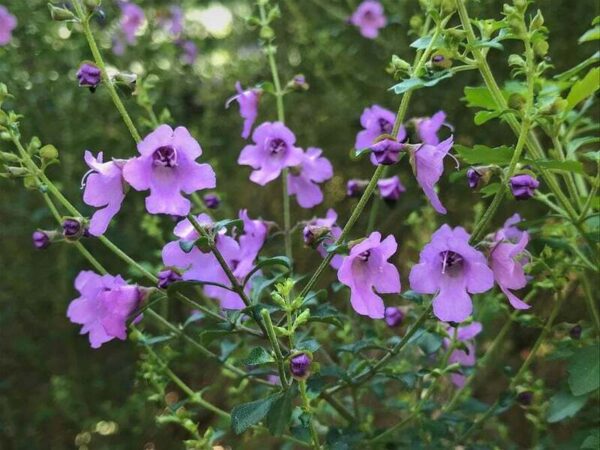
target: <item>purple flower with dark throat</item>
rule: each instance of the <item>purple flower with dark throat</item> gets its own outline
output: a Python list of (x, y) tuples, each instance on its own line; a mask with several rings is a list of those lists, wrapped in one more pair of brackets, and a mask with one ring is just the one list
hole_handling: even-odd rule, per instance
[(12, 37), (12, 31), (16, 28), (17, 24), (16, 17), (9, 12), (7, 8), (0, 4), (0, 46), (6, 45), (11, 41)]
[(88, 87), (93, 93), (101, 81), (101, 72), (99, 68), (93, 64), (89, 63), (83, 63), (79, 68), (76, 75), (79, 83), (79, 87)]
[(526, 200), (532, 198), (534, 195), (535, 191), (539, 186), (539, 181), (530, 175), (528, 174), (520, 174), (522, 175), (517, 175), (510, 178), (510, 185), (513, 196), (518, 200)]
[(324, 182), (333, 176), (333, 169), (329, 160), (321, 155), (323, 151), (319, 148), (309, 147), (302, 156), (302, 162), (297, 168), (293, 168), (288, 177), (288, 191), (289, 195), (295, 195), (300, 206), (304, 208), (310, 208), (319, 204), (323, 201), (323, 194), (318, 184)]
[(435, 189), (435, 185), (440, 179), (444, 169), (443, 160), (453, 146), (453, 138), (452, 136), (437, 145), (422, 144), (412, 151), (411, 162), (417, 181), (430, 201), (434, 209), (441, 214), (446, 214), (446, 209), (441, 203)]
[(167, 214), (183, 216), (189, 214), (191, 203), (181, 193), (191, 194), (202, 189), (213, 189), (216, 185), (216, 178), (213, 170), (209, 164), (200, 164), (195, 161), (202, 153), (201, 147), (185, 127), (177, 127), (174, 131), (169, 125), (162, 125), (145, 137), (137, 146), (141, 156), (130, 159), (124, 166), (123, 175), (126, 181), (135, 189), (139, 191), (150, 190), (150, 194), (146, 199), (146, 210), (152, 214)]
[(353, 308), (358, 314), (365, 315), (375, 319), (384, 318), (385, 307), (382, 298), (377, 294), (394, 293), (399, 293), (401, 288), (399, 274), (397, 268), (387, 261), (396, 251), (397, 245), (395, 238), (391, 235), (382, 241), (380, 232), (372, 232), (370, 236), (352, 248), (349, 255), (344, 258), (338, 272), (338, 280), (349, 287), (351, 291), (351, 303)]
[(516, 309), (527, 309), (531, 306), (524, 302), (510, 291), (524, 288), (527, 284), (527, 279), (524, 270), (524, 266), (527, 262), (527, 258), (524, 258), (523, 253), (529, 240), (529, 234), (526, 232), (522, 232), (517, 243), (513, 243), (504, 237), (504, 233), (501, 231), (496, 234), (496, 241), (491, 250), (489, 259), (491, 268), (494, 274), (495, 280), (501, 290), (507, 297), (512, 307)]
[(391, 165), (396, 164), (399, 160), (401, 150), (402, 152), (403, 145), (400, 143), (391, 139), (386, 138), (374, 144), (370, 147), (371, 151), (371, 157), (370, 155), (371, 162), (375, 165)]
[(84, 178), (84, 184), (85, 188), (83, 198), (84, 202), (89, 205), (94, 207), (99, 208), (93, 215), (90, 221), (89, 228), (90, 235), (99, 236), (104, 234), (110, 222), (120, 209), (125, 196), (124, 189), (125, 185), (122, 168), (126, 161), (115, 161), (103, 162), (103, 153), (100, 151), (95, 159), (90, 151), (86, 150), (84, 158), (90, 170)]
[[(474, 322), (468, 325), (459, 327), (456, 331), (456, 339), (464, 344), (466, 348), (465, 350), (459, 349), (454, 350), (451, 354), (448, 361), (451, 364), (457, 363), (462, 367), (471, 367), (475, 365), (476, 359), (476, 353), (474, 339), (482, 330), (482, 325), (478, 322)], [(464, 386), (466, 379), (465, 375), (457, 373), (451, 374), (451, 379), (454, 385), (460, 388)], [(449, 348), (451, 344), (451, 339), (444, 339), (444, 347)], [(453, 327), (448, 327), (448, 334), (454, 336), (455, 330)]]
[[(378, 137), (385, 134), (389, 135), (392, 133), (395, 120), (396, 117), (394, 113), (378, 105), (374, 105), (364, 109), (360, 119), (361, 125), (364, 129), (357, 134), (355, 142), (355, 149), (361, 149), (370, 148)], [(402, 142), (406, 137), (406, 132), (404, 127), (400, 127), (397, 139), (398, 142)]]
[(280, 122), (265, 122), (256, 128), (253, 133), (252, 138), (255, 143), (254, 145), (248, 145), (243, 148), (237, 162), (242, 165), (248, 165), (255, 169), (251, 174), (250, 180), (262, 186), (263, 186), (277, 178), (285, 167), (292, 167), (301, 164), (303, 160), (303, 153), (302, 149), (294, 146), (296, 139), (292, 131)]
[(143, 295), (138, 287), (134, 285), (128, 285), (120, 276), (100, 275), (90, 271), (81, 271), (75, 281), (75, 286), (81, 295), (69, 304), (67, 315), (71, 322), (82, 325), (81, 334), (89, 333), (89, 340), (92, 348), (99, 348), (102, 344), (116, 338), (124, 341), (127, 336), (127, 319), (140, 305), (143, 299)]
[(421, 250), (419, 263), (412, 268), (409, 278), (411, 289), (422, 294), (434, 294), (433, 305), (433, 312), (441, 321), (461, 323), (471, 315), (473, 307), (469, 294), (482, 293), (492, 288), (494, 281), (494, 274), (488, 266), (484, 255), (469, 245), (469, 234), (461, 227), (451, 228), (447, 225), (442, 225), (432, 236), (431, 241)]
[(416, 124), (417, 132), (422, 143), (437, 146), (440, 142), (438, 137), (438, 133), (442, 126), (446, 126), (452, 130), (451, 126), (445, 122), (446, 118), (446, 114), (442, 111), (439, 111), (430, 117), (416, 119)]
[(260, 97), (262, 92), (260, 89), (254, 88), (243, 90), (239, 81), (237, 81), (235, 85), (238, 94), (235, 96), (230, 98), (226, 103), (226, 108), (228, 108), (232, 101), (237, 101), (240, 108), (240, 114), (244, 121), (243, 131), (241, 135), (245, 140), (249, 137), (254, 123), (258, 115), (258, 109)]
[(385, 16), (383, 6), (378, 1), (370, 0), (364, 0), (357, 8), (350, 18), (350, 23), (359, 28), (362, 36), (369, 39), (375, 39), (378, 35), (380, 29), (386, 26), (387, 20)]
[(396, 202), (400, 197), (402, 193), (406, 191), (405, 187), (402, 184), (398, 176), (393, 177), (379, 180), (377, 184), (381, 198), (386, 201), (391, 202)]
[[(336, 223), (338, 217), (336, 211), (332, 209), (328, 209), (325, 218), (315, 218), (308, 222), (305, 227), (303, 232), (306, 243), (307, 237), (311, 232), (311, 230), (327, 230), (327, 237), (320, 241), (317, 250), (324, 259), (328, 255), (326, 248), (329, 246), (334, 244), (341, 234), (342, 230)], [(339, 255), (334, 255), (330, 263), (331, 267), (338, 270), (342, 263), (343, 256)]]

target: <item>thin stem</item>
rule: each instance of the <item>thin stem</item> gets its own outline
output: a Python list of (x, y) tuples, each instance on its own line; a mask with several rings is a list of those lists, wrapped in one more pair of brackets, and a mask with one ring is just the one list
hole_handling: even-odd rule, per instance
[(272, 321), (269, 312), (265, 309), (261, 309), (261, 316), (265, 325), (267, 333), (268, 338), (274, 351), (280, 378), (282, 385), (287, 389), (288, 384), (286, 371), (284, 364), (284, 358), (280, 348), (278, 340), (274, 330)]
[(598, 311), (598, 307), (596, 301), (592, 292), (592, 289), (588, 277), (584, 273), (583, 280), (583, 284), (585, 295), (585, 300), (594, 324), (597, 333), (600, 333), (600, 315)]
[(90, 16), (85, 13), (85, 9), (82, 5), (80, 0), (75, 0), (73, 4), (78, 15), (88, 44), (96, 64), (101, 72), (102, 78), (112, 100), (116, 107), (135, 142), (137, 143), (141, 141), (141, 137), (121, 100), (107, 71), (105, 64), (90, 27)]
[(309, 427), (313, 450), (320, 450), (321, 448), (318, 435), (314, 423), (312, 411), (307, 393), (306, 380), (298, 380), (300, 394), (302, 401), (304, 410), (308, 416)]

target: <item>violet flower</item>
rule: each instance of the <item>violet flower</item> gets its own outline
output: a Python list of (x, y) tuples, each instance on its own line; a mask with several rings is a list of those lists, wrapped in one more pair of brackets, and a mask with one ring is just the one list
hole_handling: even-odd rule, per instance
[(388, 327), (393, 328), (400, 326), (404, 318), (404, 314), (400, 308), (396, 307), (385, 307), (384, 317), (385, 321)]
[(162, 24), (166, 31), (173, 36), (179, 36), (183, 31), (184, 14), (183, 10), (180, 6), (176, 5), (169, 6), (169, 16), (164, 20)]
[(158, 272), (158, 278), (157, 287), (162, 289), (166, 289), (170, 285), (182, 279), (181, 275), (177, 271), (170, 269), (166, 269)]
[(411, 162), (417, 181), (430, 201), (434, 209), (441, 214), (446, 214), (447, 211), (440, 201), (434, 187), (441, 177), (444, 169), (443, 160), (453, 146), (453, 138), (452, 136), (437, 145), (424, 144), (417, 147), (413, 152), (411, 156)]
[[(394, 113), (378, 105), (365, 108), (360, 118), (361, 127), (365, 128), (356, 135), (355, 146), (356, 149), (363, 149), (371, 147), (379, 136), (392, 133), (394, 124), (396, 117)], [(400, 127), (397, 139), (398, 142), (402, 142), (406, 137), (406, 132), (404, 127)]]
[(329, 160), (321, 155), (323, 150), (313, 147), (309, 147), (303, 155), (300, 165), (292, 170), (288, 175), (288, 191), (289, 195), (295, 195), (299, 205), (304, 208), (311, 208), (319, 204), (323, 201), (323, 194), (318, 184), (324, 182), (333, 177), (333, 169)]
[(411, 289), (422, 294), (435, 294), (433, 301), (433, 311), (435, 316), (442, 321), (460, 323), (471, 315), (473, 307), (469, 294), (482, 293), (492, 288), (494, 281), (494, 274), (488, 266), (484, 255), (469, 245), (469, 234), (461, 227), (451, 228), (445, 224), (433, 233), (431, 240), (421, 251), (419, 263), (412, 268), (409, 278)]
[(195, 43), (191, 40), (183, 40), (178, 43), (183, 52), (181, 57), (182, 63), (189, 65), (193, 65), (198, 57), (198, 49)]
[(199, 190), (215, 188), (216, 184), (215, 173), (209, 164), (200, 164), (194, 161), (203, 153), (201, 147), (185, 127), (177, 127), (174, 131), (169, 125), (162, 125), (145, 137), (137, 146), (141, 156), (130, 159), (123, 168), (123, 175), (126, 181), (135, 189), (139, 191), (150, 190), (150, 194), (146, 199), (146, 210), (152, 214), (167, 214), (184, 216), (189, 213), (191, 204), (189, 200), (181, 195), (181, 191), (187, 194), (191, 194)]
[(385, 240), (381, 241), (381, 233), (373, 232), (364, 240), (352, 248), (349, 255), (344, 258), (338, 272), (338, 280), (349, 287), (351, 291), (351, 303), (353, 308), (358, 314), (365, 315), (375, 319), (383, 319), (385, 309), (383, 300), (377, 293), (399, 293), (401, 288), (399, 274), (397, 268), (387, 261), (396, 251), (398, 245), (393, 235), (388, 236)]
[(49, 247), (51, 243), (51, 238), (47, 231), (40, 230), (35, 230), (32, 235), (32, 241), (35, 248), (39, 250), (45, 249)]
[(81, 271), (75, 281), (75, 286), (81, 295), (70, 303), (67, 312), (67, 316), (71, 322), (83, 325), (80, 334), (89, 333), (89, 340), (92, 348), (99, 348), (102, 344), (116, 338), (124, 341), (127, 336), (127, 319), (139, 306), (143, 297), (139, 288), (134, 285), (128, 285), (120, 276), (100, 275), (90, 271)]
[[(324, 259), (328, 255), (327, 247), (334, 244), (341, 234), (342, 230), (336, 223), (338, 217), (336, 211), (330, 208), (327, 212), (325, 218), (314, 218), (306, 224), (304, 231), (305, 236), (311, 227), (322, 228), (328, 229), (330, 236), (322, 240), (317, 247), (317, 250)], [(344, 256), (337, 254), (333, 256), (333, 257), (330, 263), (331, 267), (337, 270), (341, 266)]]
[(513, 196), (518, 200), (527, 200), (533, 197), (536, 189), (539, 187), (539, 181), (530, 175), (528, 174), (520, 174), (510, 178), (510, 185)]
[(524, 270), (524, 266), (527, 262), (527, 258), (523, 258), (523, 253), (529, 240), (529, 234), (526, 232), (522, 232), (518, 242), (513, 243), (505, 239), (502, 231), (496, 234), (496, 241), (491, 250), (489, 260), (496, 282), (509, 301), (512, 307), (516, 309), (527, 309), (531, 306), (524, 302), (510, 291), (524, 288), (527, 284), (527, 280)]
[(387, 22), (383, 7), (378, 1), (370, 0), (364, 0), (357, 8), (352, 15), (349, 21), (351, 24), (359, 28), (362, 36), (369, 39), (375, 39), (378, 35), (380, 29), (386, 26)]
[(475, 189), (477, 188), (482, 177), (482, 175), (474, 168), (472, 167), (468, 169), (466, 174), (467, 178), (468, 185), (470, 189)]
[(398, 163), (403, 146), (402, 144), (394, 140), (385, 138), (370, 146), (371, 151), (370, 158), (373, 165), (392, 165)]
[[(459, 327), (456, 333), (456, 339), (466, 344), (466, 350), (457, 349), (452, 352), (448, 360), (449, 365), (450, 364), (458, 363), (461, 367), (471, 367), (475, 365), (476, 359), (476, 353), (474, 339), (482, 330), (482, 325), (478, 322), (474, 322), (468, 325)], [(460, 388), (464, 386), (466, 379), (465, 375), (457, 373), (451, 373), (451, 379), (454, 385)], [(444, 347), (449, 348), (451, 344), (450, 339), (444, 339)], [(454, 333), (454, 328), (448, 326), (448, 334), (453, 335)]]
[(351, 198), (360, 197), (364, 192), (366, 188), (369, 183), (368, 180), (351, 179), (347, 182), (346, 191), (346, 195)]
[(438, 133), (442, 126), (446, 126), (452, 130), (451, 126), (445, 122), (446, 118), (446, 115), (444, 111), (439, 111), (430, 117), (416, 119), (416, 125), (417, 133), (422, 144), (437, 145), (441, 142), (438, 137)]
[(89, 226), (89, 233), (95, 236), (99, 236), (105, 233), (111, 220), (119, 211), (125, 196), (124, 188), (125, 186), (122, 167), (125, 161), (115, 161), (103, 162), (103, 153), (100, 151), (95, 159), (90, 151), (86, 150), (84, 158), (90, 170), (86, 175), (83, 182), (84, 188), (83, 200), (88, 205), (98, 208), (91, 218)]
[(90, 63), (83, 63), (79, 68), (76, 75), (80, 87), (88, 87), (93, 93), (101, 81), (101, 72), (99, 68), (95, 65)]
[(214, 194), (205, 194), (203, 197), (203, 202), (207, 209), (217, 209), (220, 203), (220, 199), (218, 195)]
[(406, 191), (405, 187), (402, 184), (398, 176), (392, 176), (394, 177), (379, 180), (377, 184), (381, 198), (388, 202), (396, 202), (400, 197), (402, 193)]
[(502, 228), (497, 232), (495, 236), (495, 240), (500, 240), (504, 239), (510, 242), (515, 243), (521, 240), (522, 235), (526, 232), (518, 228), (516, 225), (523, 221), (522, 217), (517, 213), (515, 213), (505, 221)]
[(120, 20), (121, 31), (122, 31), (126, 41), (129, 44), (134, 44), (136, 40), (136, 33), (142, 25), (145, 19), (144, 10), (139, 6), (130, 2), (120, 2), (119, 6), (122, 14)]
[(292, 131), (280, 122), (265, 122), (257, 127), (253, 133), (252, 138), (255, 143), (254, 145), (248, 145), (243, 148), (237, 162), (242, 165), (248, 165), (255, 169), (250, 176), (250, 180), (262, 186), (267, 184), (277, 178), (285, 167), (292, 167), (301, 164), (303, 159), (303, 154), (302, 149), (294, 146), (296, 139)]
[(11, 41), (12, 37), (12, 31), (16, 28), (17, 24), (17, 20), (15, 16), (11, 14), (5, 6), (0, 5), (0, 46), (6, 45)]
[(262, 92), (260, 89), (254, 88), (243, 90), (239, 81), (237, 81), (235, 85), (238, 94), (227, 100), (226, 105), (227, 109), (233, 100), (238, 102), (240, 109), (240, 115), (244, 120), (244, 124), (242, 134), (241, 133), (242, 138), (247, 139), (250, 135), (254, 123), (258, 115), (259, 100)]

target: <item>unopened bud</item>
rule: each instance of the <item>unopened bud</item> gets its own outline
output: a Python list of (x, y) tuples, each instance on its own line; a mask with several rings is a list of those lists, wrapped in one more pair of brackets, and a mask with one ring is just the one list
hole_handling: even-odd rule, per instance
[(84, 235), (85, 229), (81, 220), (77, 218), (65, 218), (62, 223), (63, 233), (63, 237), (68, 241), (76, 241), (80, 239)]
[(312, 362), (312, 358), (306, 353), (302, 352), (295, 355), (290, 358), (290, 371), (293, 377), (297, 379), (306, 379), (310, 374), (310, 366)]
[(549, 45), (547, 41), (543, 40), (540, 39), (533, 44), (533, 49), (535, 53), (537, 56), (542, 58), (546, 56), (548, 52), (549, 48)]
[(450, 52), (446, 50), (442, 49), (434, 52), (431, 58), (430, 63), (431, 67), (435, 69), (448, 69), (452, 67), (453, 63)]
[(259, 34), (261, 39), (266, 40), (264, 41), (269, 41), (273, 39), (275, 35), (274, 30), (269, 26), (263, 26), (261, 29)]
[(76, 20), (76, 16), (69, 9), (55, 6), (50, 3), (48, 5), (50, 13), (52, 20), (57, 21), (69, 21)]
[(58, 151), (54, 145), (49, 144), (44, 146), (40, 149), (39, 154), (42, 159), (45, 162), (49, 162), (58, 159), (59, 155)]

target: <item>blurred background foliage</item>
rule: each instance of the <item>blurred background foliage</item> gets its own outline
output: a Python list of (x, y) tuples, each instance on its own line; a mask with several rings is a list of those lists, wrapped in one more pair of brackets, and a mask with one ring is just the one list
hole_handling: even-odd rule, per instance
[[(136, 376), (136, 347), (115, 341), (94, 352), (65, 317), (66, 305), (76, 295), (71, 283), (78, 271), (88, 266), (69, 245), (56, 245), (37, 253), (30, 244), (32, 230), (55, 226), (39, 195), (25, 190), (19, 181), (3, 180), (0, 186), (0, 336), (0, 448), (8, 450), (61, 450), (71, 448), (101, 450), (176, 449), (180, 431), (174, 427), (156, 427), (154, 416), (160, 411), (146, 400), (148, 392)], [(204, 148), (204, 158), (214, 166), (218, 175), (218, 192), (225, 202), (217, 214), (221, 218), (236, 216), (238, 208), (249, 207), (251, 216), (281, 222), (280, 183), (261, 188), (248, 182), (249, 169), (235, 164), (243, 143), (237, 105), (225, 110), (225, 102), (234, 92), (235, 81), (247, 87), (271, 79), (256, 34), (243, 20), (252, 13), (252, 0), (207, 1), (195, 0), (176, 2), (186, 10), (185, 37), (194, 41), (200, 54), (193, 66), (181, 62), (181, 48), (157, 25), (157, 16), (166, 13), (173, 2), (138, 0), (150, 21), (135, 44), (119, 57), (110, 52), (119, 12), (116, 2), (105, 0), (95, 27), (106, 61), (116, 69), (134, 72), (149, 90), (156, 115), (172, 118), (171, 125), (186, 125)], [(307, 92), (293, 93), (285, 97), (287, 121), (302, 147), (320, 146), (335, 166), (336, 176), (326, 186), (326, 201), (313, 212), (294, 208), (294, 221), (307, 220), (333, 206), (344, 222), (356, 201), (345, 197), (345, 182), (352, 177), (369, 178), (373, 170), (367, 160), (349, 161), (362, 109), (376, 103), (395, 111), (400, 99), (387, 90), (394, 82), (384, 69), (394, 53), (410, 61), (413, 57), (409, 21), (419, 10), (418, 1), (383, 0), (389, 23), (376, 41), (365, 40), (346, 20), (359, 0), (280, 0), (282, 18), (275, 22), (277, 59), (284, 83), (302, 72), (311, 86)], [(49, 169), (49, 175), (59, 183), (68, 197), (81, 207), (80, 179), (87, 169), (82, 158), (84, 150), (103, 151), (110, 157), (130, 157), (137, 150), (104, 88), (94, 94), (76, 85), (75, 73), (81, 61), (91, 58), (85, 39), (71, 24), (50, 21), (46, 0), (0, 0), (19, 19), (12, 43), (0, 49), (0, 79), (14, 96), (9, 106), (23, 114), (22, 133), (27, 138), (34, 136), (59, 148), (61, 164)], [(395, 260), (405, 281), (409, 262), (416, 260), (418, 249), (442, 220), (469, 227), (479, 196), (469, 191), (463, 178), (451, 183), (448, 176), (442, 177), (441, 197), (450, 212), (447, 218), (433, 215), (405, 164), (399, 171), (408, 191), (395, 208), (381, 207), (378, 230), (397, 235), (401, 249)], [(511, 145), (515, 139), (505, 126), (495, 122), (478, 128), (461, 100), (464, 86), (481, 84), (476, 72), (465, 72), (433, 88), (416, 91), (408, 116), (427, 116), (442, 108), (455, 128), (456, 141), (463, 144)], [(589, 56), (591, 50), (575, 44), (600, 8), (596, 0), (539, 0), (534, 5), (542, 9), (550, 34), (550, 58), (559, 73)], [(143, 215), (143, 194), (131, 192), (107, 235), (134, 257), (156, 269), (163, 241), (169, 240), (173, 223), (167, 218), (153, 218)], [(525, 449), (533, 431), (522, 425), (522, 411), (510, 414), (505, 429)], [(190, 359), (186, 369), (196, 387), (210, 384), (212, 363)], [(499, 18), (503, 2), (499, 0), (470, 1), (471, 17)], [(149, 131), (148, 112), (126, 93), (126, 105), (144, 135)], [(512, 337), (507, 361), (517, 358), (536, 332), (522, 329)], [(315, 254), (302, 248), (300, 231), (294, 239), (301, 269), (306, 271), (315, 266)], [(121, 263), (92, 241), (89, 245), (112, 273), (122, 270)], [(511, 50), (491, 52), (491, 60), (500, 79), (507, 76), (506, 59)], [(275, 108), (272, 96), (263, 95), (259, 120), (275, 120)], [(478, 397), (493, 399), (497, 393), (491, 381), (476, 390)], [(559, 435), (570, 436), (576, 428), (570, 421), (556, 429)], [(533, 219), (535, 206), (530, 203), (520, 208), (524, 217)], [(563, 319), (576, 316), (582, 302), (574, 302)], [(170, 304), (174, 318), (189, 313)], [(212, 400), (224, 403), (225, 389)], [(513, 208), (496, 219), (500, 223), (513, 212)], [(549, 373), (548, 380), (558, 378), (561, 373)]]

